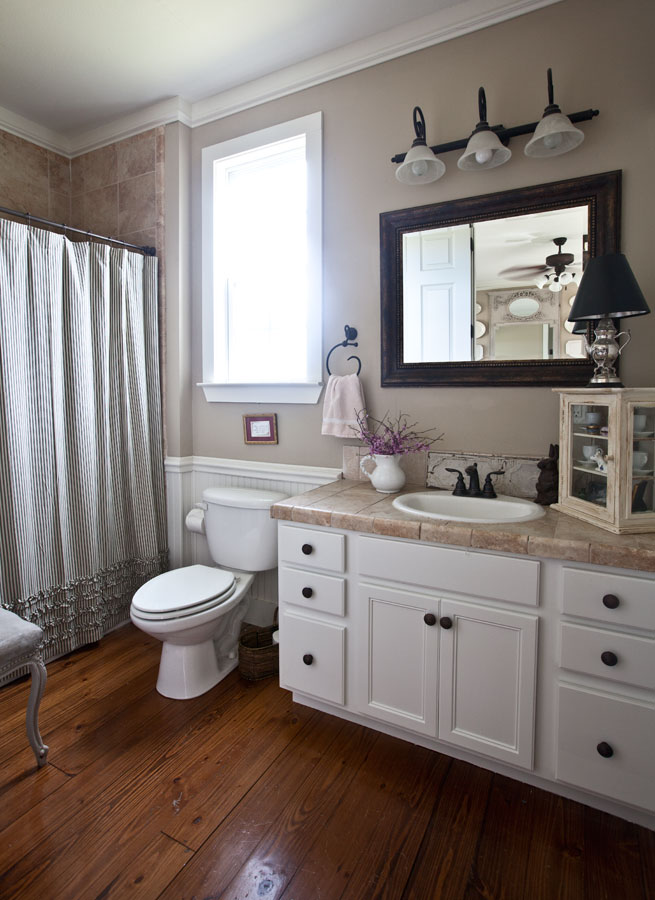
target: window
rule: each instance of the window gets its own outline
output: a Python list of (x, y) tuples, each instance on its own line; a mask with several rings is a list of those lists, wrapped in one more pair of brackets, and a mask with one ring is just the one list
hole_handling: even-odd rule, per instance
[(202, 168), (203, 248), (203, 386), (207, 400), (317, 403), (321, 389), (322, 235), (321, 194), (321, 112), (203, 149)]

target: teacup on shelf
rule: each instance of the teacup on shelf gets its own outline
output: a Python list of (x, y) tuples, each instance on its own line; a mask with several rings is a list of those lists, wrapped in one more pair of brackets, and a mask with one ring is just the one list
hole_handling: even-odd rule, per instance
[[(648, 461), (648, 454), (643, 451), (633, 451), (633, 470), (642, 470), (646, 468)], [(583, 450), (584, 453), (584, 447)]]

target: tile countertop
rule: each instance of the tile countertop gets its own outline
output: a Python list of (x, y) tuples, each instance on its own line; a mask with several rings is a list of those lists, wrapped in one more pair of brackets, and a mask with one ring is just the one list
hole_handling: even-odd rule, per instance
[[(376, 492), (370, 484), (346, 479), (336, 481), (277, 503), (271, 509), (271, 516), (276, 519), (353, 531), (443, 544), (560, 559), (651, 572), (655, 572), (655, 533), (617, 535), (549, 508), (543, 518), (524, 523), (492, 524), (465, 523), (414, 517), (395, 509), (391, 502), (397, 494), (383, 494)], [(425, 491), (426, 487), (407, 484), (401, 493)]]

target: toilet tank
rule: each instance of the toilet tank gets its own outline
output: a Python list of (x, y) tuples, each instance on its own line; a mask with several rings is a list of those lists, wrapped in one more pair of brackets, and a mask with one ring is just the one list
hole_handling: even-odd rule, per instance
[(270, 518), (270, 507), (275, 503), (287, 498), (288, 494), (270, 490), (234, 487), (206, 488), (202, 496), (207, 506), (205, 513), (205, 530), (210, 552), (213, 559), (219, 566), (253, 572), (271, 569), (277, 567), (277, 522)]

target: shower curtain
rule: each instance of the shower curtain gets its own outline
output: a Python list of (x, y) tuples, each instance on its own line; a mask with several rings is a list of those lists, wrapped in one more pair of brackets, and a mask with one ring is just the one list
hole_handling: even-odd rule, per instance
[(142, 583), (166, 568), (167, 558), (157, 317), (157, 259), (99, 243), (73, 242), (60, 235), (17, 222), (0, 219), (0, 604), (44, 628), (44, 659), (51, 659), (91, 642), (128, 619), (131, 596)]

